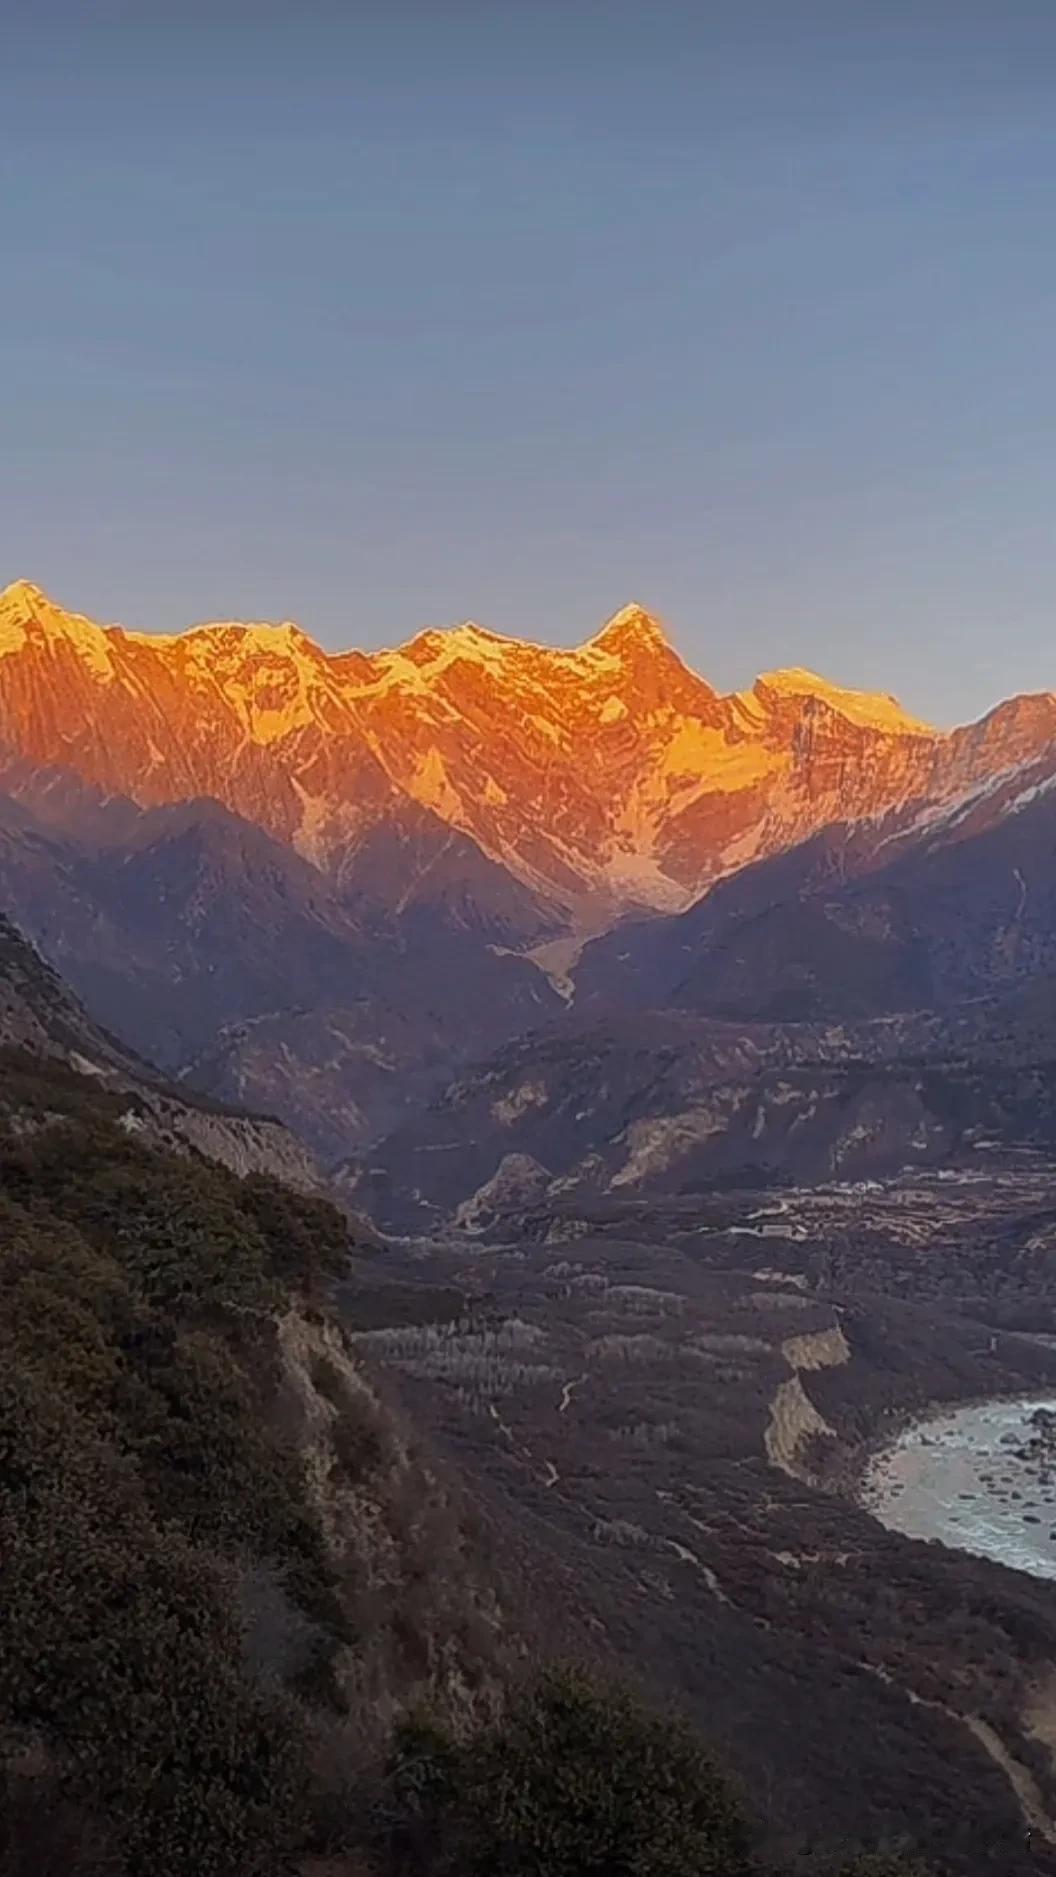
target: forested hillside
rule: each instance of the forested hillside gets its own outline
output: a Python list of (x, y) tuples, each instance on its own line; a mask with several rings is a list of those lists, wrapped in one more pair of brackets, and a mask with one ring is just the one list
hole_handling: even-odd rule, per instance
[(6, 1869), (253, 1873), (276, 1870), (331, 1828), (327, 1804), (367, 1764), (395, 1704), (419, 1695), (466, 1711), (494, 1696), (506, 1643), (493, 1589), (477, 1576), (460, 1511), (349, 1360), (322, 1303), (324, 1287), (353, 1251), (345, 1219), (327, 1204), (295, 1195), (262, 1176), (240, 1180), (198, 1157), (145, 1146), (122, 1130), (123, 1103), (64, 1068), (8, 1053), (0, 1082), (1, 1546), (5, 1562), (0, 1687), (7, 1807)]
[(431, 1460), (352, 1357), (326, 1301), (331, 1280), (342, 1275), (345, 1316), (367, 1323), (458, 1316), (457, 1292), (401, 1289), (371, 1272), (371, 1252), (330, 1205), (130, 1136), (126, 1100), (58, 1063), (9, 1049), (0, 1065), (0, 1542), (6, 1574), (0, 1621), (3, 1877), (270, 1877), (285, 1872), (627, 1873), (627, 1877), (752, 1869), (751, 1801), (733, 1793), (694, 1734), (575, 1672), (530, 1684), (545, 1657), (583, 1652), (574, 1621), (548, 1614), (526, 1544), (517, 1575), (457, 1483)]

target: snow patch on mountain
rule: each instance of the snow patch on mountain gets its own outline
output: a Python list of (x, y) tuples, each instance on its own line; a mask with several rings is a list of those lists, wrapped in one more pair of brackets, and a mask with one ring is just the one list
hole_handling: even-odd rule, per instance
[(795, 698), (817, 698), (852, 723), (889, 734), (932, 737), (935, 733), (931, 726), (911, 716), (892, 695), (881, 693), (866, 693), (835, 686), (807, 669), (796, 667), (765, 673), (757, 681), (756, 690), (767, 690)]

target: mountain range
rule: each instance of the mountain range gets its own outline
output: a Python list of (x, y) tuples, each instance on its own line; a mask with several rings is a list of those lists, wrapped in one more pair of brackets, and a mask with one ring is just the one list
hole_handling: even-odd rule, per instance
[(746, 691), (723, 696), (685, 665), (652, 615), (631, 605), (572, 651), (503, 638), (474, 625), (421, 633), (397, 651), (326, 653), (295, 625), (210, 623), (173, 636), (97, 625), (20, 581), (0, 594), (0, 905), (59, 967), (95, 1017), (133, 1049), (211, 1096), (278, 1113), (332, 1160), (399, 1130), (462, 1069), (533, 1034), (545, 1039), (608, 1013), (660, 1008), (713, 1019), (786, 1023), (853, 1020), (991, 995), (1054, 966), (1050, 870), (1056, 695), (1013, 698), (964, 730), (929, 729), (890, 697), (845, 690), (798, 668), (767, 674)]
[[(681, 661), (654, 616), (628, 605), (582, 646), (568, 651), (501, 637), (472, 624), (421, 633), (396, 651), (326, 653), (295, 625), (216, 623), (171, 636), (100, 627), (55, 605), (39, 589), (20, 581), (0, 595), (0, 737), (28, 762), (66, 767), (99, 790), (149, 807), (209, 797), (260, 827), (357, 893), (363, 850), (379, 827), (404, 843), (403, 867), (373, 865), (368, 889), (390, 905), (464, 884), (486, 929), (526, 938), (569, 923), (601, 924), (627, 906), (683, 907), (714, 880), (837, 821), (894, 822), (924, 803), (953, 811), (981, 785), (1044, 758), (1056, 727), (1056, 697), (1016, 698), (966, 730), (938, 733), (911, 716), (891, 697), (844, 690), (798, 668), (766, 674), (747, 691), (722, 696)], [(505, 900), (479, 853), (529, 890)], [(447, 857), (438, 884), (426, 880), (440, 851)], [(451, 829), (463, 838), (452, 855), (444, 840)]]

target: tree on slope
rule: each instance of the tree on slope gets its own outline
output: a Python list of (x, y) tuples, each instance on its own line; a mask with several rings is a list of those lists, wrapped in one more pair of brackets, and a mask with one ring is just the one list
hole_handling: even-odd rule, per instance
[(502, 1721), (458, 1749), (422, 1726), (404, 1730), (394, 1763), (393, 1786), (402, 1823), (398, 1833), (414, 1866), (457, 1877), (619, 1877), (739, 1877), (748, 1870), (748, 1835), (739, 1799), (691, 1728), (679, 1720), (656, 1715), (621, 1688), (608, 1688), (574, 1671), (550, 1674), (514, 1699)]

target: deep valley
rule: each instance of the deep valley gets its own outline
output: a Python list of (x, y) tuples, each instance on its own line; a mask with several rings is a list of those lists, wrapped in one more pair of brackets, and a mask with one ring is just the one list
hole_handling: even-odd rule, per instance
[[(705, 1729), (720, 1736), (749, 1787), (770, 1792), (768, 1828), (786, 1858), (823, 1842), (837, 1807), (841, 1833), (916, 1843), (951, 1872), (1045, 1869), (1056, 1834), (1056, 1764), (1049, 1745), (1056, 1684), (1056, 1614), (1052, 1586), (986, 1561), (889, 1533), (857, 1503), (861, 1476), (873, 1447), (935, 1404), (1056, 1391), (1051, 1160), (990, 1155), (985, 1173), (905, 1175), (879, 1184), (682, 1195), (668, 1202), (513, 1210), (499, 1230), (391, 1245), (390, 1262), (409, 1283), (447, 1282), (474, 1301), (458, 1324), (368, 1328), (356, 1346), (397, 1376), (402, 1395), (492, 1498), (585, 1587), (592, 1620), (608, 1646), (646, 1665), (659, 1688), (677, 1688)], [(842, 1782), (834, 1796), (831, 1759), (838, 1738)], [(1034, 1828), (1033, 1851), (1025, 1853), (1024, 1820)]]

